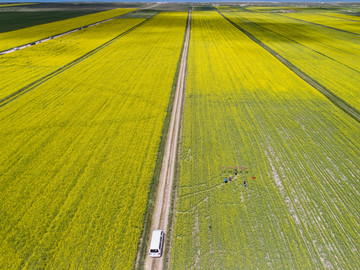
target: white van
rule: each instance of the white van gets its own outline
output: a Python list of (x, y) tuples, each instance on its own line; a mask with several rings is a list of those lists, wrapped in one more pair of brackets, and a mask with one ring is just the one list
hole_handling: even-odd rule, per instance
[(163, 230), (154, 230), (152, 233), (151, 243), (150, 245), (150, 249), (149, 251), (150, 257), (161, 257), (163, 244), (164, 235)]

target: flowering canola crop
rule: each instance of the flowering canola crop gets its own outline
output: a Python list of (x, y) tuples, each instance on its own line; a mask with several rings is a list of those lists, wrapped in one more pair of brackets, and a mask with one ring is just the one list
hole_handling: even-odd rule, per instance
[(359, 16), (346, 14), (330, 12), (325, 12), (327, 13), (319, 13), (319, 14), (333, 17), (346, 19), (348, 20), (355, 21), (359, 21), (360, 23), (360, 19)]
[[(358, 235), (360, 231), (358, 209), (360, 201), (358, 195), (359, 185), (360, 143), (358, 139), (360, 124), (335, 106), (264, 49), (250, 39), (216, 12), (195, 12), (192, 16), (192, 27), (189, 53), (178, 190), (175, 225), (170, 261), (170, 269), (276, 269), (353, 268), (360, 264)], [(243, 172), (234, 175), (234, 166)], [(231, 177), (233, 181), (223, 182)], [(242, 185), (247, 180), (247, 187)]]
[(329, 16), (325, 14), (318, 14), (302, 12), (303, 13), (296, 13), (286, 14), (286, 16), (297, 19), (303, 20), (308, 22), (313, 23), (319, 24), (324, 26), (333, 28), (357, 34), (360, 34), (360, 21), (352, 20), (354, 19), (349, 20), (348, 18), (343, 17), (343, 18), (331, 16)]
[(110, 40), (114, 38), (143, 21), (145, 19), (116, 19), (88, 28), (33, 46), (11, 53), (0, 56), (0, 100), (46, 76), (86, 54)]
[(1, 33), (0, 34), (0, 51), (12, 48), (18, 46), (26, 44), (45, 38), (58, 34), (69, 31), (82, 26), (91, 24), (100, 21), (115, 17), (136, 10), (134, 9), (113, 9), (115, 10), (110, 10), (91, 14), (69, 19), (33, 26), (27, 28)]
[(360, 40), (358, 36), (348, 33), (346, 33), (291, 19), (281, 15), (270, 13), (240, 12), (234, 12), (234, 9), (230, 9), (226, 7), (220, 8), (224, 15), (257, 38), (305, 73), (324, 86), (335, 95), (344, 100), (353, 107), (360, 111), (360, 90), (358, 86), (360, 83), (360, 67), (358, 63), (360, 62)]
[(22, 5), (20, 6), (27, 5), (33, 5), (38, 3), (17, 3), (15, 4), (0, 4), (0, 7), (10, 7), (17, 6)]
[(0, 174), (0, 193), (2, 200), (0, 207), (0, 269), (24, 268), (29, 269), (67, 269), (71, 268), (92, 269), (133, 269), (138, 243), (142, 230), (150, 183), (152, 179), (159, 146), (185, 30), (187, 13), (162, 13), (83, 61), (47, 81), (15, 100), (0, 108), (1, 141)]

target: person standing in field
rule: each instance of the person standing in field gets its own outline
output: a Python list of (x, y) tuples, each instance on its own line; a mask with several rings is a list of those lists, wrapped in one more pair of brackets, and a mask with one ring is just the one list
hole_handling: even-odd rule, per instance
[(231, 181), (231, 174), (229, 177), (229, 181)]
[(246, 187), (246, 183), (247, 184), (245, 180), (244, 182), (244, 187)]
[(225, 183), (229, 182), (228, 181), (227, 177), (225, 177)]

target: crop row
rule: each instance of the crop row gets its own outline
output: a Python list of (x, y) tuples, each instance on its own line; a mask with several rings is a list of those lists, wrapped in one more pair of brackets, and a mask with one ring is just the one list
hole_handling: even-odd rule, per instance
[[(360, 262), (357, 254), (360, 250), (358, 236), (360, 232), (359, 208), (359, 154), (360, 144), (357, 138), (360, 131), (359, 123), (340, 110), (270, 54), (215, 12), (194, 12), (188, 62), (187, 85), (185, 103), (177, 206), (170, 269), (290, 269), (355, 268)], [(249, 173), (234, 175), (222, 166), (247, 166)], [(232, 174), (232, 181), (225, 184), (224, 177)], [(243, 181), (247, 181), (247, 187), (243, 187)]]
[(86, 28), (70, 34), (18, 51), (8, 54), (0, 56), (0, 79), (1, 83), (0, 94), (0, 100), (20, 90), (30, 84), (36, 81), (79, 58), (110, 40), (118, 36), (127, 30), (143, 21), (143, 19), (115, 19), (90, 28)]
[(354, 35), (333, 30), (314, 25), (304, 22), (300, 22), (277, 14), (263, 13), (237, 12), (227, 8), (221, 8), (221, 10), (228, 18), (260, 40), (309, 76), (320, 83), (337, 96), (344, 100), (359, 111), (360, 109), (360, 89), (356, 86), (360, 84), (360, 68), (358, 64), (360, 57), (357, 52), (360, 50), (360, 39)]
[(0, 51), (12, 48), (18, 46), (26, 44), (45, 38), (72, 30), (82, 26), (91, 24), (96, 22), (101, 21), (128, 13), (136, 9), (113, 9), (115, 10), (110, 10), (68, 19), (34, 26), (8, 32), (0, 33)]
[(52, 78), (0, 109), (1, 140), (0, 173), (0, 195), (2, 199), (0, 206), (0, 269), (26, 268), (31, 269), (66, 269), (73, 268), (96, 269), (133, 269), (139, 239), (142, 230), (150, 183), (152, 179), (164, 122), (184, 35), (187, 13), (162, 13), (78, 64)]

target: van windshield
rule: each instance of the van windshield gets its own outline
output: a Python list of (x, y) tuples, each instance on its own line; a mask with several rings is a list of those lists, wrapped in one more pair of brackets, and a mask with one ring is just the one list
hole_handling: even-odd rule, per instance
[(151, 249), (150, 252), (153, 253), (158, 253), (159, 252), (158, 249)]

